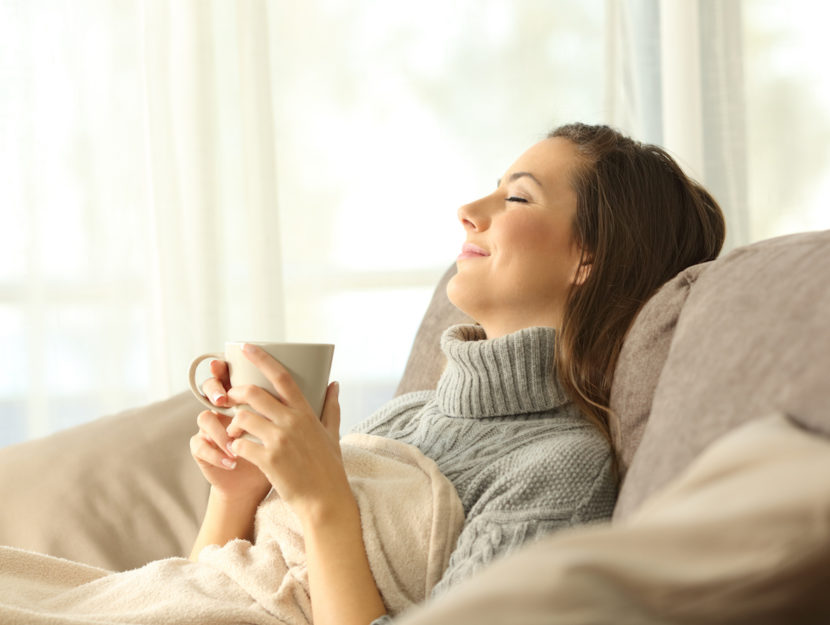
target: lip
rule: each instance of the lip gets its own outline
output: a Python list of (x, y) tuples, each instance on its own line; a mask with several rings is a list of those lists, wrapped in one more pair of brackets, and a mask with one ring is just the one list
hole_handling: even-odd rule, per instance
[(458, 257), (458, 260), (472, 258), (480, 258), (489, 256), (491, 254), (482, 248), (471, 243), (468, 242), (463, 244), (461, 253)]

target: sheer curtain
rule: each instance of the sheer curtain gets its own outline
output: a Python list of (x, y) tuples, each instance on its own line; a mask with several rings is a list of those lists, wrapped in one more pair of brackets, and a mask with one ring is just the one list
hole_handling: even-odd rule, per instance
[(724, 208), (727, 220), (726, 249), (789, 232), (830, 228), (830, 152), (825, 148), (830, 134), (830, 76), (825, 60), (830, 53), (825, 26), (830, 16), (830, 8), (805, 0), (786, 2), (779, 0), (625, 0), (607, 0), (606, 120), (638, 138), (665, 146), (691, 175), (709, 187)]
[(341, 381), (344, 430), (362, 419), (392, 395), (434, 284), (456, 256), (463, 234), (455, 216), (458, 205), (487, 193), (518, 154), (558, 124), (574, 121), (615, 124), (639, 139), (663, 144), (720, 199), (728, 217), (728, 247), (798, 230), (830, 228), (830, 73), (826, 67), (828, 7), (808, 0), (464, 0), (409, 3), (371, 0), (72, 0), (0, 0), (0, 223), (5, 234), (0, 254), (0, 444), (8, 444), (180, 392), (190, 356), (236, 338), (335, 342), (333, 377)]
[(184, 388), (184, 373), (192, 355), (220, 347), (228, 337), (284, 337), (280, 238), (277, 208), (273, 114), (265, 2), (139, 1), (77, 0), (0, 1), (0, 202), (5, 235), (0, 260), (0, 443), (14, 442), (169, 395)]
[(677, 158), (687, 172), (711, 191), (726, 210), (727, 226), (726, 249), (750, 242), (747, 173), (746, 109), (744, 95), (741, 2), (706, 0), (630, 0), (626, 2), (608, 1), (607, 43), (608, 47), (607, 102), (608, 122), (640, 139), (663, 146)]
[(235, 2), (195, 0), (147, 0), (141, 3), (140, 42), (146, 149), (146, 221), (149, 255), (147, 282), (153, 321), (150, 357), (154, 374), (152, 386), (166, 395), (182, 387), (182, 373), (193, 356), (206, 350), (221, 350), (224, 340), (282, 340), (285, 334), (282, 283), (282, 259), (277, 200), (277, 178), (273, 105), (275, 84), (271, 74), (266, 0)]

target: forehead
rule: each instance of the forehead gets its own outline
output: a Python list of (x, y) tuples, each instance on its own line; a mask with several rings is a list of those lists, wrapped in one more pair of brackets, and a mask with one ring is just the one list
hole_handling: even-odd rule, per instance
[(579, 156), (575, 145), (567, 139), (560, 137), (555, 137), (540, 141), (529, 148), (513, 163), (507, 172), (506, 176), (521, 171), (532, 173), (541, 183), (545, 192), (553, 194), (570, 190), (570, 173), (579, 160)]

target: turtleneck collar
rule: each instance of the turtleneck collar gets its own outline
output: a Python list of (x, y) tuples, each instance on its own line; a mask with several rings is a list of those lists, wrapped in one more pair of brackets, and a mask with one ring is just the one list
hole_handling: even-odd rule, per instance
[(446, 330), (441, 339), (441, 346), (449, 362), (438, 383), (436, 398), (445, 415), (468, 418), (508, 416), (549, 411), (569, 401), (554, 372), (555, 329), (547, 327), (531, 327), (494, 339), (486, 339), (484, 329), (475, 325), (457, 325)]

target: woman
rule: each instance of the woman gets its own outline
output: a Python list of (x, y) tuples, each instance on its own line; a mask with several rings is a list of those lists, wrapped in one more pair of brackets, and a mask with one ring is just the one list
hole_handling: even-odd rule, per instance
[[(576, 124), (561, 126), (518, 158), (491, 194), (458, 210), (467, 237), (447, 292), (452, 302), (479, 324), (448, 329), (441, 341), (449, 363), (435, 392), (418, 392), (395, 399), (357, 428), (361, 432), (394, 438), (414, 445), (435, 462), (457, 490), (466, 514), (464, 526), (437, 592), (445, 590), (495, 558), (559, 527), (608, 518), (613, 508), (616, 488), (608, 424), (611, 378), (626, 332), (638, 310), (660, 285), (687, 266), (716, 258), (724, 239), (724, 219), (716, 202), (703, 188), (691, 181), (662, 149), (632, 141), (607, 127)], [(256, 387), (229, 388), (225, 365), (216, 362), (204, 390), (216, 405), (250, 404), (258, 414), (241, 410), (233, 420), (208, 410), (199, 415), (199, 432), (191, 441), (192, 453), (212, 487), (204, 522), (193, 551), (194, 560), (203, 546), (252, 536), (254, 511), (272, 485), (300, 519), (305, 535), (314, 623), (366, 623), (388, 620), (365, 555), (358, 513), (339, 454), (337, 384), (330, 385), (321, 421), (317, 421), (280, 365), (254, 347), (248, 356), (275, 385), (283, 401)], [(264, 447), (239, 437), (247, 431), (264, 441)]]

